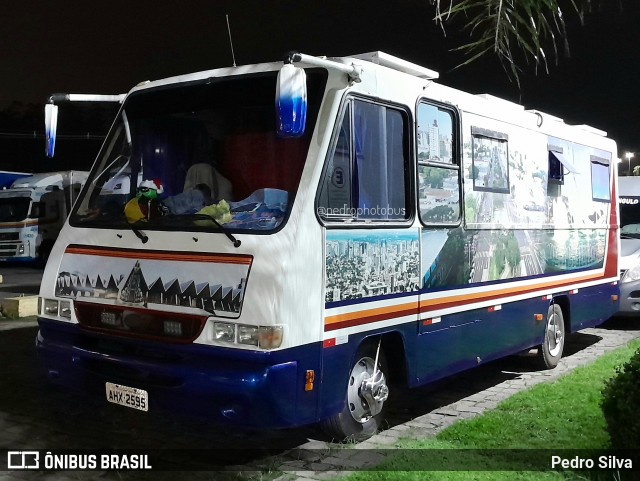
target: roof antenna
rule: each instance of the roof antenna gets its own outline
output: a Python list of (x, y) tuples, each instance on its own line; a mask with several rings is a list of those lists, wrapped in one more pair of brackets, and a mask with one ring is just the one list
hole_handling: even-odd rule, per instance
[(232, 39), (231, 34), (228, 14), (226, 14), (226, 18), (230, 43), (232, 56), (233, 62), (233, 67), (236, 67), (235, 55), (234, 54)]

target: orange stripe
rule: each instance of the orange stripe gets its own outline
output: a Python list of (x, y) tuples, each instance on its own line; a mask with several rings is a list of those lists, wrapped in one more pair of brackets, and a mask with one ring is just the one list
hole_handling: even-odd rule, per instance
[(417, 314), (418, 302), (412, 302), (403, 304), (359, 311), (354, 313), (348, 313), (331, 316), (325, 318), (325, 325), (344, 322), (348, 321), (352, 321), (357, 319), (362, 320), (370, 318), (376, 318), (381, 316), (386, 319), (406, 315), (413, 313)]
[(26, 220), (28, 221), (16, 222), (1, 222), (0, 224), (0, 228), (14, 228), (19, 227), (19, 228), (31, 226), (36, 225), (38, 224), (38, 220)]
[(413, 312), (417, 314), (432, 310), (458, 306), (462, 306), (500, 298), (510, 295), (518, 295), (549, 288), (567, 287), (577, 282), (604, 278), (600, 275), (585, 275), (561, 282), (541, 282), (525, 288), (504, 288), (471, 295), (455, 295), (442, 298), (421, 300), (417, 302), (407, 303), (391, 306), (329, 316), (325, 318), (325, 330), (331, 330), (374, 322), (408, 315)]
[(542, 289), (564, 287), (576, 283), (604, 277), (600, 275), (585, 275), (573, 278), (571, 280), (560, 282), (542, 282), (529, 286), (525, 288), (519, 287), (497, 289), (492, 291), (473, 295), (473, 299), (469, 301), (469, 294), (463, 295), (451, 296), (446, 298), (430, 299), (420, 300), (420, 311), (422, 312), (432, 307), (445, 303), (459, 302), (462, 304), (481, 301), (485, 299), (494, 299), (502, 296), (523, 294), (528, 292), (535, 291)]
[(70, 254), (100, 256), (106, 257), (151, 260), (164, 260), (188, 262), (200, 262), (250, 265), (252, 261), (251, 256), (232, 256), (185, 253), (177, 253), (146, 251), (122, 251), (103, 249), (96, 249), (81, 247), (74, 247), (70, 246), (65, 249), (65, 254)]
[(20, 227), (18, 228), (27, 227), (41, 225), (50, 224), (58, 222), (58, 218), (46, 218), (42, 219), (32, 219), (24, 221), (18, 222), (0, 222), (0, 228), (13, 228)]

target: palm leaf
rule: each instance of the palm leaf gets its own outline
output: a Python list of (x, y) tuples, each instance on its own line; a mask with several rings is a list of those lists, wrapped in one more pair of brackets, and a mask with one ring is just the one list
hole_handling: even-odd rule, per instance
[(520, 65), (533, 65), (536, 70), (542, 66), (548, 74), (548, 61), (544, 46), (550, 45), (556, 65), (559, 57), (558, 40), (562, 42), (564, 56), (569, 56), (569, 46), (563, 10), (559, 7), (561, 2), (583, 22), (585, 13), (593, 10), (595, 3), (601, 8), (603, 0), (429, 0), (435, 7), (435, 22), (440, 25), (445, 33), (445, 24), (457, 22), (462, 24), (462, 29), (468, 32), (471, 39), (468, 43), (454, 49), (462, 52), (467, 58), (455, 68), (469, 64), (491, 53), (496, 54), (508, 76), (519, 84), (518, 75), (521, 69)]

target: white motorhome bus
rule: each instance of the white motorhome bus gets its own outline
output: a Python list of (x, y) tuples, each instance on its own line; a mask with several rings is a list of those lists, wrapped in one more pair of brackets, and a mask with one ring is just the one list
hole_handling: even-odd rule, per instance
[(46, 261), (55, 241), (88, 174), (83, 171), (62, 171), (28, 175), (15, 179), (8, 189), (0, 190), (0, 262), (23, 262)]
[[(196, 413), (243, 427), (275, 428), (319, 423), (335, 437), (362, 439), (376, 432), (393, 382), (415, 387), (538, 345), (541, 361), (549, 368), (559, 363), (567, 333), (603, 322), (618, 310), (617, 209), (614, 188), (616, 143), (594, 127), (566, 125), (561, 119), (486, 95), (473, 95), (438, 84), (435, 71), (378, 52), (330, 60), (295, 53), (287, 61), (218, 69), (138, 85), (128, 93), (77, 202), (55, 245), (43, 276), (37, 348), (50, 378), (92, 397), (139, 410)], [(209, 185), (215, 205), (178, 214), (159, 208), (196, 183)], [(122, 176), (137, 180), (126, 192), (113, 193)], [(148, 212), (132, 216), (130, 202), (142, 202)]]
[(619, 221), (620, 227), (620, 258), (619, 258), (621, 274), (620, 297), (620, 309), (617, 314), (623, 316), (635, 316), (640, 315), (640, 177), (634, 176), (619, 176), (618, 181), (618, 188), (620, 217)]

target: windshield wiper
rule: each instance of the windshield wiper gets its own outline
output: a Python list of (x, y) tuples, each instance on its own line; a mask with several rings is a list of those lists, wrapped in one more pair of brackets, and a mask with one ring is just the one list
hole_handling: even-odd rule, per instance
[(232, 242), (234, 247), (239, 248), (242, 242), (234, 236), (220, 223), (211, 215), (204, 213), (198, 213), (194, 216), (200, 216), (205, 217), (213, 222), (224, 235)]
[(147, 242), (149, 240), (148, 236), (141, 231), (132, 226), (131, 227), (131, 228), (135, 235), (141, 240), (143, 244)]
[(141, 241), (143, 244), (147, 243), (149, 239), (147, 235), (136, 227), (134, 226), (137, 222), (133, 224), (126, 222), (126, 224)]

